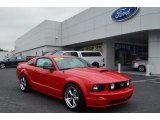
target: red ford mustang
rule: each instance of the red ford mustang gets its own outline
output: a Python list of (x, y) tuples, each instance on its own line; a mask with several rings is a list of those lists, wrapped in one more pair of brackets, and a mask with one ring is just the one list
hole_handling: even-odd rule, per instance
[(31, 89), (47, 94), (65, 101), (66, 106), (71, 110), (79, 110), (85, 107), (85, 106), (90, 107), (104, 107), (116, 105), (124, 103), (132, 96), (133, 91), (133, 87), (131, 84), (131, 78), (123, 74), (101, 68), (94, 68), (88, 63), (81, 58), (62, 56), (48, 56), (46, 57), (40, 57), (34, 58), (29, 61), (24, 63), (20, 63), (17, 67), (17, 75), (20, 82), (20, 87), (23, 92), (27, 92)]

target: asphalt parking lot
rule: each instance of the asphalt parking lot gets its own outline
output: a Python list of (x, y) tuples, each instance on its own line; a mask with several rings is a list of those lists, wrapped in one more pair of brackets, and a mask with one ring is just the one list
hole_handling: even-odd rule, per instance
[[(6, 69), (0, 69), (0, 113), (68, 113), (73, 112), (66, 108), (63, 102), (59, 100), (46, 95), (42, 94), (38, 92), (32, 91), (29, 93), (23, 93), (20, 91), (18, 81), (16, 75), (16, 69), (14, 68), (8, 68)], [(134, 74), (130, 75), (133, 79), (132, 84), (134, 85), (135, 89), (133, 96), (128, 103), (121, 105), (113, 107), (109, 107), (104, 109), (94, 109), (88, 108), (82, 112), (92, 113), (96, 112), (107, 113), (159, 113), (160, 111), (160, 77), (155, 76), (149, 77), (144, 76), (140, 75), (132, 75)]]

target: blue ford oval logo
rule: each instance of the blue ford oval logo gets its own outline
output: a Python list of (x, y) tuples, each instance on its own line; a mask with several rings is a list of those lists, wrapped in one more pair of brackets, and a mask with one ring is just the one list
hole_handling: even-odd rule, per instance
[(114, 21), (124, 21), (129, 19), (135, 15), (139, 10), (139, 8), (137, 7), (122, 7), (113, 12), (112, 16), (111, 16)]

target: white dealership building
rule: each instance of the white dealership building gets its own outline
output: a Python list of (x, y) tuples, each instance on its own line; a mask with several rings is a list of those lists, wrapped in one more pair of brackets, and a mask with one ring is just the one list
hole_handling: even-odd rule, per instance
[(117, 63), (121, 63), (123, 67), (124, 66), (128, 66), (132, 60), (136, 56), (147, 56), (149, 61), (150, 69), (151, 74), (160, 74), (160, 8), (143, 7), (134, 9), (133, 7), (125, 8), (103, 7), (105, 8), (90, 8), (62, 22), (46, 20), (41, 23), (31, 30), (22, 36), (17, 39), (15, 43), (15, 52), (22, 55), (29, 56), (41, 55), (46, 52), (57, 50), (97, 50), (102, 51), (105, 58), (105, 63), (106, 67), (110, 69), (114, 69), (117, 67)]

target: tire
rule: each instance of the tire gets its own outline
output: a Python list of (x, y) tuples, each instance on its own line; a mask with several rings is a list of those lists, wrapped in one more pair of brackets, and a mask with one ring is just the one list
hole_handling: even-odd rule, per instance
[(95, 62), (91, 65), (94, 67), (99, 68), (99, 64), (96, 62)]
[(138, 68), (139, 73), (140, 72), (144, 72), (146, 70), (145, 67), (146, 66), (140, 65)]
[(30, 89), (27, 78), (26, 77), (23, 73), (20, 78), (20, 88), (22, 92), (29, 92), (30, 90)]
[(7, 66), (3, 63), (1, 63), (0, 66), (1, 69), (3, 69)]
[(85, 107), (85, 103), (83, 94), (79, 87), (73, 84), (69, 84), (65, 87), (64, 94), (64, 100), (67, 107), (69, 109), (73, 111), (79, 111), (84, 109)]

